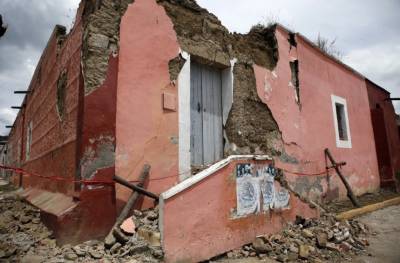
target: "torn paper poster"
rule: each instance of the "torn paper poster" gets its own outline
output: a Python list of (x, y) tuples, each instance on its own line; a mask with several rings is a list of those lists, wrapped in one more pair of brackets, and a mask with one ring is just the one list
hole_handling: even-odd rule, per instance
[(274, 177), (274, 176), (268, 173), (263, 173), (263, 175), (260, 179), (260, 184), (262, 196), (263, 206), (263, 211), (267, 211), (271, 208), (272, 208), (275, 196)]
[(289, 205), (290, 194), (288, 190), (282, 187), (277, 183), (275, 186), (275, 195), (273, 207), (276, 209), (285, 208), (287, 208)]
[(237, 194), (237, 215), (241, 216), (256, 213), (260, 211), (260, 193), (259, 180), (256, 175), (253, 175), (252, 170), (251, 164), (237, 164), (236, 174)]

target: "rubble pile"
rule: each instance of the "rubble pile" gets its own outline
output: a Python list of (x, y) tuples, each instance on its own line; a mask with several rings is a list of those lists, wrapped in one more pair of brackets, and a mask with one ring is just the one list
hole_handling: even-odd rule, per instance
[(352, 255), (357, 255), (363, 253), (367, 253), (365, 249), (369, 244), (366, 238), (369, 232), (367, 226), (355, 220), (337, 221), (333, 214), (325, 214), (319, 219), (305, 219), (297, 216), (295, 224), (289, 223), (281, 233), (265, 236), (260, 236), (255, 239), (252, 244), (246, 245), (239, 249), (227, 253), (226, 257), (231, 258), (256, 257), (261, 258), (271, 258), (281, 262), (341, 262), (346, 259), (350, 259)]
[(142, 212), (135, 210), (134, 215), (131, 219), (135, 226), (128, 232), (124, 231), (124, 226), (121, 227), (116, 235), (117, 237), (112, 244), (95, 240), (85, 242), (74, 246), (70, 245), (58, 246), (51, 232), (41, 223), (40, 216), (40, 211), (25, 202), (16, 194), (9, 194), (5, 195), (0, 195), (0, 262), (23, 262), (27, 263), (52, 262), (95, 262), (102, 258), (102, 262), (128, 262), (132, 263), (147, 262), (160, 262), (163, 257), (163, 254), (160, 243), (160, 234), (158, 231), (158, 208)]

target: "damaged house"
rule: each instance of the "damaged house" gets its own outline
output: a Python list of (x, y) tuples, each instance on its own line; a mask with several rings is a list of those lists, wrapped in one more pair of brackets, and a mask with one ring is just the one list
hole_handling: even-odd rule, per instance
[[(42, 218), (52, 230), (60, 243), (75, 242), (87, 239), (105, 237), (131, 193), (130, 189), (113, 183), (114, 174), (132, 183), (138, 182), (141, 170), (147, 163), (151, 168), (144, 188), (159, 196), (159, 227), (166, 262), (201, 261), (251, 242), (255, 236), (279, 231), (284, 224), (299, 215), (306, 217), (319, 216), (315, 203), (346, 197), (346, 189), (326, 159), (325, 149), (329, 149), (336, 160), (347, 162), (341, 169), (356, 195), (379, 190), (381, 178), (393, 180), (394, 171), (399, 171), (399, 137), (392, 136), (386, 141), (391, 148), (388, 154), (393, 157), (390, 167), (382, 175), (374, 137), (376, 133), (371, 117), (371, 102), (375, 96), (368, 87), (374, 84), (352, 69), (324, 53), (302, 35), (294, 33), (279, 25), (268, 27), (254, 26), (247, 35), (230, 33), (217, 18), (191, 0), (83, 0), (78, 10), (74, 26), (68, 34), (63, 26), (56, 26), (37, 67), (20, 111), (10, 133), (8, 144), (8, 166), (22, 168), (30, 174), (13, 173), (14, 184), (23, 186), (27, 200), (42, 210)], [(154, 206), (153, 200), (145, 197), (137, 208), (148, 208)], [(383, 121), (392, 121), (390, 111)], [(385, 127), (393, 133), (391, 124)]]

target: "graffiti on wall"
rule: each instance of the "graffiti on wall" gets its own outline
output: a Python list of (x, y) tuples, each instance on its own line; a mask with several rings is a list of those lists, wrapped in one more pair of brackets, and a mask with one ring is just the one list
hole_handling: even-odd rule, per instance
[(290, 195), (288, 190), (280, 186), (280, 184), (274, 181), (277, 174), (276, 169), (271, 165), (258, 166), (247, 163), (248, 164), (238, 164), (236, 168), (236, 179), (237, 201), (237, 216), (243, 216), (256, 213), (262, 211), (268, 211), (272, 209), (278, 209), (287, 208), (289, 204)]

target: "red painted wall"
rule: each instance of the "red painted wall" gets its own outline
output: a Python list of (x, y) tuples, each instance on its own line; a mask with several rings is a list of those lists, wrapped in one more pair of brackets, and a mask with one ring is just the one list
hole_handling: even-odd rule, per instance
[[(82, 37), (81, 8), (76, 17), (75, 25), (67, 37), (59, 34), (56, 27), (43, 53), (29, 87), (30, 92), (25, 98), (24, 102), (26, 106), (18, 115), (10, 135), (11, 155), (13, 160), (12, 164), (21, 163), (21, 167), (31, 172), (46, 176), (60, 176), (70, 179), (75, 178), (76, 168), (76, 150), (77, 128), (78, 108), (80, 81), (80, 63)], [(74, 185), (29, 177), (24, 177), (23, 182), (24, 187), (34, 186), (43, 189), (70, 194), (74, 192)], [(57, 112), (57, 81), (62, 71), (67, 71), (67, 80), (65, 104), (65, 118), (61, 120)], [(29, 159), (26, 156), (27, 127), (31, 121), (33, 125), (31, 149)], [(63, 42), (59, 41), (66, 38)]]
[[(179, 54), (179, 48), (173, 26), (163, 7), (158, 5), (156, 1), (138, 0), (129, 6), (121, 22), (121, 33), (117, 99), (116, 138), (117, 143), (116, 152), (116, 174), (132, 181), (136, 181), (144, 163), (151, 164), (150, 179), (148, 187), (153, 192), (160, 193), (166, 190), (176, 182), (178, 177), (178, 146), (172, 138), (178, 138), (178, 111), (163, 110), (163, 92), (177, 95), (177, 86), (170, 83), (169, 69), (168, 62)], [(117, 199), (126, 200), (132, 191), (117, 186)]]
[(241, 163), (250, 163), (258, 165), (267, 165), (271, 161), (234, 161), (196, 184), (168, 199), (160, 206), (161, 212), (160, 221), (162, 232), (162, 241), (166, 262), (200, 262), (230, 250), (238, 248), (253, 241), (255, 237), (279, 232), (286, 223), (294, 221), (297, 214), (306, 218), (318, 216), (318, 212), (307, 205), (291, 194), (289, 201), (289, 208), (281, 210), (272, 210), (239, 218), (235, 218), (232, 213), (237, 206), (236, 195), (236, 164)]
[[(357, 75), (323, 54), (302, 37), (296, 35), (297, 47), (291, 47), (288, 40), (289, 36), (286, 30), (278, 26), (276, 34), (279, 47), (279, 60), (276, 69), (272, 72), (258, 66), (254, 67), (256, 75), (258, 93), (260, 97), (270, 108), (282, 134), (286, 153), (296, 159), (298, 163), (289, 163), (285, 161), (279, 160), (277, 165), (290, 171), (308, 174), (314, 174), (325, 170), (326, 164), (324, 153), (324, 148), (329, 148), (337, 161), (344, 161), (348, 164), (343, 168), (343, 172), (357, 194), (378, 190), (379, 184), (379, 178), (367, 91), (364, 79)], [(323, 175), (319, 177), (302, 175), (298, 176), (286, 173), (291, 179), (296, 189), (309, 197), (318, 199), (322, 196), (329, 198), (344, 197), (346, 193), (336, 175), (332, 171), (331, 176)], [(336, 142), (331, 95), (335, 95), (346, 99), (348, 112), (352, 143), (352, 149), (338, 148)], [(301, 107), (295, 102), (295, 90), (291, 82), (291, 71), (288, 61), (299, 60), (300, 101)]]
[[(383, 185), (385, 185), (384, 181), (388, 181), (387, 183), (391, 184), (394, 177), (395, 173), (400, 171), (400, 139), (399, 130), (396, 121), (396, 116), (394, 108), (392, 103), (390, 100), (386, 101), (384, 100), (390, 98), (390, 93), (389, 93), (367, 79), (366, 81), (371, 112), (375, 110), (379, 104), (380, 110), (379, 110), (382, 114), (382, 122), (384, 126), (374, 127), (376, 133), (379, 138), (377, 138), (378, 140), (386, 136), (386, 144), (388, 148), (389, 160), (384, 160), (391, 164), (390, 171), (388, 171), (388, 175), (384, 175), (384, 171), (380, 171)], [(380, 145), (377, 145), (377, 156), (383, 158), (387, 158)], [(380, 132), (384, 132), (387, 134), (380, 134)], [(380, 142), (382, 145), (385, 142)]]

